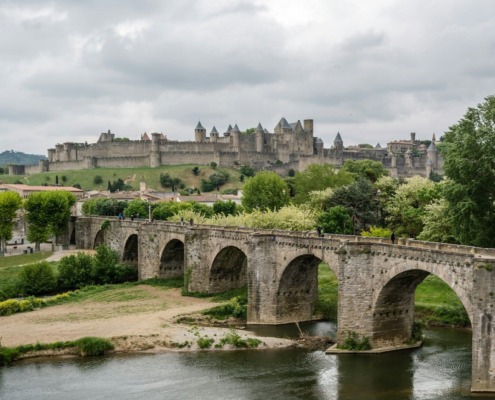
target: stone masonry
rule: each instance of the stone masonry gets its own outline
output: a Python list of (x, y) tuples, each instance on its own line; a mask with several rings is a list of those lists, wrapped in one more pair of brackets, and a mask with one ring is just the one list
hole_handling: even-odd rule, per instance
[(326, 235), (320, 238), (314, 233), (182, 224), (141, 220), (119, 220), (115, 218), (82, 217), (76, 221), (76, 242), (79, 249), (90, 249), (103, 242), (122, 254), (122, 259), (137, 266), (139, 279), (184, 276), (185, 286), (191, 292), (214, 293), (244, 286), (248, 287), (248, 324), (278, 324), (312, 319), (316, 305), (318, 265), (324, 261), (337, 276), (339, 284), (338, 324), (337, 341), (342, 342), (350, 332), (369, 339), (374, 349), (404, 344), (410, 340), (414, 318), (414, 295), (416, 287), (430, 274), (438, 276), (454, 290), (467, 311), (472, 327), (473, 366), (472, 371), (472, 390), (479, 392), (495, 392), (495, 337), (493, 299), (495, 291), (495, 250), (400, 239), (398, 244), (392, 245), (389, 240), (339, 235)]

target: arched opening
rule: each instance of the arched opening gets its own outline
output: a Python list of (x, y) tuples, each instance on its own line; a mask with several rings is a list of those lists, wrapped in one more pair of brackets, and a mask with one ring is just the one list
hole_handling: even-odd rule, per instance
[(104, 232), (103, 230), (99, 230), (96, 235), (94, 241), (93, 249), (95, 249), (100, 245), (104, 244)]
[(137, 234), (132, 234), (127, 240), (125, 244), (123, 256), (123, 261), (129, 264), (136, 265), (138, 264), (138, 238)]
[(230, 246), (223, 249), (218, 253), (213, 262), (210, 273), (210, 279), (209, 283), (210, 289), (210, 293), (218, 293), (237, 288), (241, 288), (246, 286), (247, 264), (247, 258), (244, 252), (238, 248), (233, 246)]
[(296, 258), (289, 263), (285, 269), (281, 277), (277, 293), (276, 310), (276, 319), (278, 323), (282, 323), (298, 321), (305, 321), (313, 319), (316, 309), (318, 294), (318, 267), (321, 262), (320, 259), (312, 255), (308, 254)]
[(164, 279), (180, 277), (184, 276), (184, 243), (177, 239), (173, 239), (167, 243), (162, 253), (160, 260), (160, 264), (159, 277)]
[(72, 245), (76, 245), (76, 230), (74, 225), (71, 230), (71, 232), (69, 240), (69, 244)]
[[(416, 307), (424, 314), (435, 313), (435, 309), (440, 314), (451, 312), (464, 319), (464, 325), (470, 325), (465, 308), (457, 294), (444, 282), (440, 278), (422, 270), (410, 270), (401, 273), (389, 280), (381, 290), (373, 308), (373, 325), (372, 346), (379, 347), (402, 345), (411, 341), (413, 337), (413, 328), (415, 321)], [(460, 319), (456, 322), (444, 322), (445, 325), (461, 325)], [(443, 324), (439, 319), (438, 323)]]

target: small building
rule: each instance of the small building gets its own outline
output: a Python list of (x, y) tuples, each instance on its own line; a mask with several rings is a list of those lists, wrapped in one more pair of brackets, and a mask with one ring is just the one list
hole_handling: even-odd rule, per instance
[(17, 192), (23, 198), (27, 198), (30, 194), (35, 193), (49, 191), (66, 191), (71, 193), (78, 199), (84, 197), (84, 190), (72, 187), (58, 186), (33, 186), (22, 184), (0, 184), (0, 191), (10, 191)]

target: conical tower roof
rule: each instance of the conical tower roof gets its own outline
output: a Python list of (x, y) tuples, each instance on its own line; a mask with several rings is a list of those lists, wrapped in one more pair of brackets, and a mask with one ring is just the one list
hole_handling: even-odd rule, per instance
[(343, 144), (343, 141), (339, 132), (338, 132), (334, 140), (334, 144), (336, 142), (342, 142)]
[(218, 132), (215, 126), (214, 125), (210, 134), (218, 134)]
[(202, 125), (200, 121), (199, 121), (195, 129), (198, 130), (205, 130), (205, 129)]

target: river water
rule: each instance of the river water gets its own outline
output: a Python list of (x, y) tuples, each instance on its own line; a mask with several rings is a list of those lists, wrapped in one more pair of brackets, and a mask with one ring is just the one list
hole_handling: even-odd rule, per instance
[[(178, 353), (174, 352), (151, 355), (115, 355), (101, 358), (45, 359), (22, 361), (12, 366), (0, 368), (0, 399), (16, 400), (127, 399), (270, 399), (285, 399), (394, 400), (411, 399), (417, 400), (436, 399), (449, 400), (470, 398), (471, 360), (471, 331), (455, 329), (430, 329), (425, 331), (426, 338), (423, 348), (377, 355), (327, 355), (323, 352), (289, 349), (277, 350), (215, 351), (191, 353)], [(328, 323), (317, 323), (305, 328), (324, 335), (335, 332), (335, 325)], [(288, 328), (258, 327), (258, 333), (271, 333), (275, 330), (285, 329), (283, 335), (290, 336), (298, 332), (294, 326)]]

